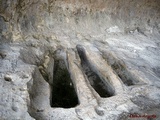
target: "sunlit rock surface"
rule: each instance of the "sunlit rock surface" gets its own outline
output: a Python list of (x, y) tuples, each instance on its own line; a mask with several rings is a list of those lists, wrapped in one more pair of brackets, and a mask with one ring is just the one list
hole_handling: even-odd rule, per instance
[[(55, 120), (132, 120), (135, 113), (140, 116), (138, 119), (144, 119), (148, 118), (160, 119), (160, 1), (156, 0), (66, 0), (0, 0), (0, 120)], [(74, 106), (71, 103), (71, 97), (76, 98)], [(64, 73), (53, 72), (59, 68), (63, 70), (57, 70)], [(55, 102), (58, 100), (63, 97), (63, 101)], [(54, 95), (55, 88), (58, 94)], [(57, 65), (57, 60), (60, 60)]]

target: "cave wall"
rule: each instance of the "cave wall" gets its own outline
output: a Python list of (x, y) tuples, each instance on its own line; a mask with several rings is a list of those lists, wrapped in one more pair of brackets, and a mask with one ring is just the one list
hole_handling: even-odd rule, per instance
[(51, 34), (57, 29), (65, 31), (65, 29), (71, 30), (76, 32), (85, 33), (87, 32), (95, 34), (98, 33), (105, 33), (110, 31), (110, 28), (114, 28), (111, 31), (126, 33), (133, 30), (137, 30), (144, 33), (160, 33), (160, 0), (127, 0), (64, 0), (13, 0), (0, 0), (0, 33), (1, 39), (10, 41), (23, 40), (29, 35), (37, 33), (44, 33)]

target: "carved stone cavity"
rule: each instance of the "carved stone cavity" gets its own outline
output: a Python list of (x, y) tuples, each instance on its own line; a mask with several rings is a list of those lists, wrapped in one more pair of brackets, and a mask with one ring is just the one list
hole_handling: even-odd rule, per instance
[(54, 63), (54, 69), (53, 74), (54, 72), (53, 81), (52, 90), (52, 94), (51, 107), (56, 107), (69, 108), (77, 106), (79, 103), (77, 95), (72, 81), (64, 60), (55, 60)]
[(77, 50), (80, 58), (81, 60), (82, 69), (87, 77), (90, 84), (94, 89), (100, 96), (101, 97), (106, 98), (104, 97), (109, 97), (113, 96), (113, 93), (109, 92), (113, 90), (108, 90), (108, 88), (110, 88), (106, 82), (102, 80), (99, 76), (92, 68), (90, 64), (87, 59), (87, 55), (86, 57), (85, 52), (80, 46), (77, 46)]

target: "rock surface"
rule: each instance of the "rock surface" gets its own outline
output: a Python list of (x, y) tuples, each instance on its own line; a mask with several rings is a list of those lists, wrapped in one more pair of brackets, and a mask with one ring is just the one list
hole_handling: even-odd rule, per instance
[[(0, 120), (64, 120), (112, 120), (153, 119), (160, 119), (160, 2), (157, 0), (127, 0), (64, 0), (0, 0)], [(65, 65), (70, 76), (72, 80), (67, 87), (73, 87), (77, 95), (79, 101), (75, 107), (64, 108), (64, 106), (60, 107), (52, 107), (52, 98), (55, 96), (52, 94), (53, 86), (56, 86), (54, 80), (55, 75), (53, 71), (57, 68), (54, 62), (58, 58), (65, 62), (59, 65)], [(63, 87), (58, 89), (64, 90)]]

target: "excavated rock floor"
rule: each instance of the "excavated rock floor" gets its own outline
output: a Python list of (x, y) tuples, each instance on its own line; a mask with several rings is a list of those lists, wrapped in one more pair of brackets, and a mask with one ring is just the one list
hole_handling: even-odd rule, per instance
[[(38, 40), (34, 38), (29, 38), (24, 42), (16, 42), (8, 44), (4, 43), (0, 47), (0, 120), (83, 120), (133, 120), (131, 119), (145, 120), (160, 119), (160, 47), (159, 36), (154, 35), (146, 35), (136, 32), (127, 35), (111, 33), (107, 35), (102, 34), (96, 35), (83, 35), (79, 34), (74, 36), (66, 36), (56, 33), (57, 41), (50, 41)], [(134, 115), (140, 115), (136, 119)], [(61, 80), (67, 82), (57, 82)], [(56, 90), (58, 92), (55, 99)], [(65, 90), (67, 94), (63, 94)]]

